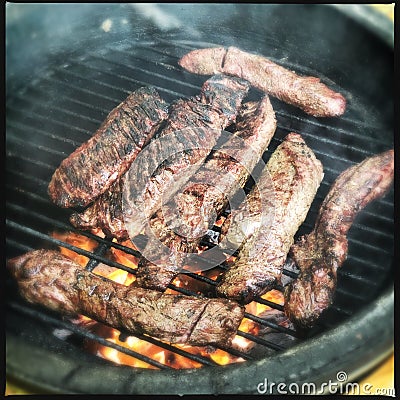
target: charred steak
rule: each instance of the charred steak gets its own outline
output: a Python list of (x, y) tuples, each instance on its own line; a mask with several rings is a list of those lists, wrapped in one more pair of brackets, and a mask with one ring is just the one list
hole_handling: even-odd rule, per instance
[[(214, 151), (199, 170), (192, 177), (186, 185), (183, 191), (176, 194), (169, 204), (156, 212), (149, 222), (157, 240), (149, 242), (146, 251), (153, 255), (157, 255), (157, 264), (143, 258), (139, 264), (137, 272), (137, 281), (140, 286), (164, 291), (179, 272), (185, 259), (185, 253), (195, 252), (198, 245), (208, 229), (212, 227), (217, 217), (226, 207), (228, 202), (239, 188), (243, 187), (251, 172), (267, 147), (276, 129), (276, 118), (269, 99), (267, 95), (259, 102), (253, 102), (244, 104), (238, 116), (234, 134), (219, 149)], [(159, 239), (173, 254), (162, 254), (164, 248), (160, 248)], [(175, 210), (180, 214), (179, 220)]]
[(296, 232), (305, 219), (323, 177), (322, 163), (318, 160), (299, 134), (290, 133), (278, 147), (272, 155), (263, 171), (260, 181), (267, 179), (273, 183), (274, 199), (269, 199), (271, 189), (267, 190), (265, 207), (273, 207), (274, 219), (272, 224), (265, 226), (261, 224), (259, 230), (244, 244), (239, 253), (236, 262), (226, 271), (217, 287), (217, 295), (237, 300), (242, 303), (247, 303), (253, 300), (255, 296), (261, 295), (272, 289), (273, 285), (280, 282), (283, 266)]
[(122, 193), (124, 181), (122, 176), (118, 181), (114, 182), (108, 190), (96, 199), (92, 205), (88, 207), (81, 213), (75, 212), (70, 216), (70, 223), (76, 228), (84, 230), (91, 230), (95, 228), (99, 228), (109, 237), (114, 237), (121, 241), (129, 238), (125, 225), (123, 213), (122, 200)]
[(316, 117), (329, 117), (342, 115), (346, 107), (346, 100), (342, 95), (330, 89), (316, 77), (302, 77), (262, 56), (249, 53), (234, 47), (225, 48), (221, 47), (194, 50), (186, 54), (179, 60), (179, 64), (187, 70), (193, 73), (209, 75), (217, 73), (223, 73), (240, 77), (247, 80), (256, 88), (287, 103), (295, 106)]
[[(186, 100), (179, 100), (172, 105), (169, 117), (164, 128), (160, 131), (160, 138), (170, 134), (171, 140), (167, 143), (174, 152), (181, 147), (190, 143), (193, 150), (189, 152), (183, 151), (172, 157), (160, 166), (150, 180), (146, 180), (145, 172), (131, 181), (131, 191), (137, 196), (128, 197), (125, 203), (127, 210), (131, 204), (133, 209), (129, 218), (129, 230), (132, 236), (136, 236), (143, 229), (145, 222), (134, 210), (146, 207), (149, 214), (155, 211), (161, 204), (162, 197), (166, 198), (167, 189), (175, 184), (178, 175), (187, 180), (194, 171), (207, 156), (210, 148), (216, 141), (221, 130), (234, 121), (242, 100), (248, 89), (248, 85), (241, 80), (222, 76), (216, 76), (205, 82), (199, 96)], [(119, 183), (115, 184), (82, 213), (76, 213), (71, 216), (70, 222), (77, 228), (88, 230), (95, 228), (101, 228), (106, 234), (121, 240), (129, 238), (122, 208), (124, 176)], [(156, 140), (148, 149), (148, 154), (142, 160), (140, 167), (144, 171), (150, 168), (151, 161), (156, 159), (158, 154), (168, 149), (164, 148), (158, 148)], [(176, 183), (175, 191), (180, 187)], [(171, 189), (168, 194), (173, 195)]]
[(59, 206), (64, 207), (86, 206), (103, 193), (126, 172), (137, 155), (153, 136), (163, 120), (167, 118), (167, 105), (160, 97), (154, 88), (144, 87), (133, 92), (120, 104), (110, 112), (106, 119), (92, 137), (73, 152), (70, 156), (63, 160), (53, 175), (49, 184), (48, 192), (53, 202)]
[(186, 343), (194, 345), (229, 345), (237, 330), (244, 315), (244, 309), (235, 302), (221, 299), (209, 299), (167, 294), (135, 287), (129, 287), (116, 283), (87, 271), (66, 257), (55, 251), (49, 250), (35, 250), (9, 261), (8, 268), (18, 282), (20, 293), (28, 302), (41, 305), (55, 311), (68, 314), (82, 314), (116, 328), (150, 335), (171, 343)]
[(312, 327), (321, 314), (332, 302), (336, 287), (337, 269), (342, 265), (346, 258), (348, 249), (347, 234), (357, 214), (370, 202), (384, 195), (390, 187), (394, 173), (394, 150), (389, 151), (370, 157), (342, 172), (332, 186), (320, 208), (318, 217), (312, 232), (300, 238), (291, 248), (290, 253), (291, 257), (300, 269), (300, 274), (297, 279), (289, 284), (285, 291), (285, 313), (292, 320), (294, 324), (301, 328), (308, 328)]
[[(219, 75), (215, 75), (203, 84), (200, 95), (186, 100), (179, 100), (172, 105), (169, 117), (164, 128), (160, 133), (161, 137), (167, 138), (165, 142), (160, 141), (156, 142), (148, 155), (139, 159), (136, 175), (129, 178), (130, 183), (128, 189), (124, 194), (123, 200), (125, 205), (125, 219), (130, 237), (138, 235), (146, 224), (148, 218), (173, 196), (187, 181), (193, 173), (197, 170), (208, 155), (219, 137), (223, 129), (235, 121), (243, 99), (246, 95), (249, 89), (248, 83), (241, 79)], [(174, 155), (164, 161), (150, 177), (145, 171), (151, 170), (151, 162), (157, 158), (157, 154), (169, 153)]]

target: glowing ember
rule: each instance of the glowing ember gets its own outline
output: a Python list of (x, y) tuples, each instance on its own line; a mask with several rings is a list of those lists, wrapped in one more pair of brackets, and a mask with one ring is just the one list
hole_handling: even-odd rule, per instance
[[(81, 249), (89, 251), (93, 251), (97, 247), (98, 243), (94, 240), (82, 235), (73, 232), (69, 232), (63, 233), (53, 232), (52, 236), (57, 239), (72, 245)], [(89, 260), (89, 258), (66, 248), (60, 246), (60, 252), (64, 255), (70, 258), (82, 266), (85, 266)]]
[[(86, 326), (98, 335), (106, 339), (110, 342), (177, 369), (200, 368), (203, 364), (133, 336), (128, 336), (125, 340), (121, 340), (119, 331), (99, 323), (84, 316), (80, 316), (72, 322)], [(157, 367), (137, 358), (96, 342), (88, 342), (87, 346), (89, 350), (101, 357), (115, 363), (140, 368), (148, 368), (157, 369)], [(173, 345), (173, 347), (210, 359), (220, 365), (246, 361), (242, 358), (234, 356), (224, 350), (211, 347), (198, 347), (186, 345)], [(100, 263), (92, 272), (106, 277), (120, 284), (130, 286), (135, 280), (135, 276), (126, 271)], [(85, 236), (69, 232), (67, 233), (53, 233), (53, 237), (88, 251), (93, 251), (97, 246), (97, 242)], [(124, 265), (132, 269), (136, 269), (139, 262), (138, 258), (112, 246), (110, 250), (104, 257)], [(185, 274), (180, 274), (172, 283), (178, 288), (185, 287), (194, 292), (202, 293), (210, 289), (208, 284), (191, 278)], [(232, 342), (232, 347), (243, 352), (247, 352), (255, 346), (254, 342), (236, 334)], [(257, 336), (260, 330), (259, 324), (248, 318), (244, 318), (238, 330)], [(269, 306), (253, 302), (246, 306), (246, 311), (256, 316), (260, 316), (270, 310)], [(88, 258), (68, 249), (60, 246), (60, 251), (65, 255), (83, 266), (87, 264)], [(261, 297), (282, 306), (283, 302), (283, 294), (276, 290), (272, 290)], [(218, 268), (211, 270), (198, 272), (198, 274), (214, 280), (218, 277), (221, 272)], [(120, 244), (126, 247), (137, 250), (130, 240), (128, 240)], [(167, 289), (166, 293), (178, 294), (175, 290)], [(236, 257), (230, 257), (228, 261), (233, 262)]]

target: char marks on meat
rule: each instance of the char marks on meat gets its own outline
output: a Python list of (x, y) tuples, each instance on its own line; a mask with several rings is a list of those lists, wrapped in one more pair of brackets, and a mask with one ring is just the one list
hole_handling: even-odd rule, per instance
[(276, 283), (280, 283), (282, 269), (298, 228), (303, 223), (323, 177), (323, 170), (321, 162), (317, 160), (313, 152), (306, 144), (300, 135), (291, 132), (274, 152), (266, 165), (260, 178), (260, 182), (267, 180), (273, 184), (274, 198), (270, 198), (271, 188), (267, 185), (267, 193), (260, 192), (266, 214), (272, 206), (274, 218), (271, 224), (261, 226), (242, 247), (235, 262), (228, 271), (226, 271), (217, 287), (217, 295), (236, 300), (242, 303), (247, 303), (270, 290)]
[[(129, 221), (129, 232), (132, 238), (141, 232), (144, 226), (143, 213), (134, 213), (135, 208), (141, 210), (146, 209), (150, 215), (160, 207), (161, 201), (172, 195), (191, 176), (204, 160), (223, 129), (234, 121), (242, 100), (248, 91), (248, 85), (239, 79), (220, 76), (215, 76), (204, 83), (199, 96), (186, 100), (178, 100), (171, 107), (170, 115), (165, 126), (160, 133), (160, 137), (168, 137), (167, 141), (153, 141), (146, 151), (146, 156), (137, 160), (141, 173), (131, 179), (130, 190), (127, 194), (125, 205), (131, 212), (131, 216), (124, 215), (122, 203), (124, 179), (128, 178), (129, 173), (124, 176), (82, 213), (74, 213), (69, 221), (77, 228), (87, 230), (99, 228), (106, 234), (121, 240), (127, 239), (129, 236), (125, 222)], [(175, 154), (156, 169), (150, 180), (144, 171), (154, 168), (151, 162), (157, 162), (157, 154), (165, 153)], [(178, 149), (191, 147), (191, 152)]]
[(95, 228), (99, 228), (109, 237), (113, 237), (121, 241), (129, 238), (125, 225), (123, 213), (122, 200), (122, 193), (124, 181), (124, 176), (117, 181), (104, 193), (95, 200), (94, 203), (81, 213), (75, 212), (70, 216), (70, 223), (76, 228), (84, 230), (91, 230)]
[(126, 172), (137, 155), (155, 133), (163, 120), (167, 117), (167, 105), (160, 97), (154, 88), (144, 87), (133, 92), (120, 104), (110, 112), (106, 119), (92, 137), (78, 148), (68, 157), (64, 159), (53, 175), (49, 184), (48, 191), (53, 202), (59, 206), (64, 207), (86, 206), (103, 193)]
[(390, 187), (393, 179), (394, 169), (394, 153), (392, 149), (388, 151), (368, 158), (344, 171), (335, 181), (321, 206), (315, 226), (311, 233), (300, 238), (291, 248), (290, 255), (300, 269), (300, 273), (297, 279), (287, 286), (285, 293), (285, 312), (295, 325), (301, 328), (308, 328), (312, 327), (321, 314), (332, 302), (336, 287), (337, 269), (342, 265), (346, 258), (348, 249), (347, 234), (357, 214), (370, 202), (384, 195)]
[(82, 314), (113, 327), (136, 333), (147, 334), (172, 343), (185, 343), (195, 345), (210, 345), (228, 346), (235, 335), (244, 314), (244, 309), (236, 303), (225, 299), (208, 299), (179, 295), (171, 295), (135, 287), (124, 286), (87, 271), (71, 260), (55, 251), (49, 250), (35, 250), (9, 261), (8, 268), (17, 281), (21, 295), (30, 303), (39, 304), (52, 310), (67, 314)]
[[(153, 142), (147, 150), (146, 156), (138, 159), (137, 170), (128, 172), (136, 175), (129, 178), (129, 186), (123, 197), (126, 212), (125, 219), (130, 237), (138, 235), (142, 230), (150, 216), (160, 208), (163, 202), (167, 202), (187, 181), (190, 177), (200, 166), (208, 155), (218, 139), (223, 129), (235, 121), (243, 99), (246, 95), (249, 89), (248, 83), (242, 79), (220, 75), (215, 75), (203, 84), (200, 95), (186, 100), (178, 100), (171, 107), (170, 114), (165, 126), (160, 133), (160, 140)], [(174, 154), (162, 163), (152, 175), (145, 171), (153, 171), (153, 163), (160, 154)]]
[[(267, 95), (259, 102), (252, 102), (244, 104), (239, 114), (234, 133), (229, 139), (211, 154), (204, 164), (192, 177), (183, 190), (176, 194), (170, 203), (158, 210), (149, 221), (156, 239), (149, 242), (145, 251), (150, 254), (153, 261), (156, 257), (157, 262), (153, 262), (143, 259), (139, 264), (136, 277), (140, 286), (164, 291), (168, 285), (179, 273), (185, 260), (185, 253), (195, 253), (201, 239), (212, 226), (220, 213), (226, 208), (228, 202), (239, 188), (243, 187), (253, 169), (266, 149), (276, 129), (276, 118), (269, 99)], [(160, 247), (160, 240), (167, 248)]]
[(302, 77), (262, 56), (246, 52), (234, 47), (225, 48), (219, 47), (194, 50), (185, 55), (179, 60), (179, 64), (187, 70), (193, 73), (209, 75), (217, 73), (223, 73), (240, 77), (247, 80), (256, 88), (287, 103), (295, 106), (316, 117), (329, 117), (342, 115), (346, 107), (346, 100), (342, 95), (332, 90), (315, 77)]

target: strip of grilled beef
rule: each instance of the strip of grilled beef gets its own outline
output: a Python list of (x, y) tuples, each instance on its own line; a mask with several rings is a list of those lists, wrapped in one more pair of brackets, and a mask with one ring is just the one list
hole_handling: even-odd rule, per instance
[(274, 198), (269, 198), (271, 192), (269, 187), (265, 199), (260, 191), (264, 212), (268, 213), (268, 208), (273, 208), (274, 218), (271, 224), (265, 225), (261, 224), (259, 230), (244, 244), (239, 253), (236, 262), (226, 271), (217, 287), (217, 294), (243, 303), (247, 303), (270, 290), (276, 283), (280, 283), (282, 268), (299, 226), (303, 223), (323, 177), (322, 163), (318, 160), (299, 134), (290, 133), (278, 147), (272, 155), (263, 171), (260, 181), (269, 180), (273, 184)]
[(82, 213), (74, 212), (70, 217), (70, 223), (78, 229), (87, 230), (91, 230), (95, 228), (101, 229), (107, 236), (116, 238), (120, 241), (125, 240), (129, 238), (125, 225), (123, 213), (122, 200), (122, 193), (124, 181), (124, 177), (121, 177), (119, 180), (112, 184), (110, 188), (98, 198), (94, 202), (91, 206), (87, 207)]
[(195, 345), (229, 345), (237, 330), (244, 315), (244, 309), (235, 302), (219, 299), (210, 299), (168, 294), (119, 284), (85, 270), (73, 261), (56, 251), (48, 250), (35, 250), (9, 261), (8, 268), (17, 281), (21, 295), (30, 303), (38, 304), (64, 314), (82, 314), (118, 329), (122, 329), (135, 333), (147, 334), (172, 343), (185, 343)]
[(48, 192), (53, 202), (59, 206), (64, 207), (86, 206), (103, 193), (126, 172), (137, 155), (153, 136), (163, 120), (167, 118), (167, 105), (153, 87), (144, 87), (138, 89), (128, 96), (123, 102), (113, 109), (92, 137), (78, 148), (69, 156), (63, 160), (53, 175), (49, 184)]
[(238, 208), (231, 211), (221, 225), (219, 234), (217, 238), (219, 247), (229, 253), (240, 251), (243, 245), (257, 232), (262, 224), (269, 226), (274, 218), (274, 186), (267, 169), (258, 179), (256, 183), (246, 197), (245, 201), (240, 204)]
[[(171, 198), (189, 179), (192, 174), (197, 170), (206, 158), (222, 132), (229, 124), (234, 123), (242, 102), (249, 89), (248, 83), (242, 79), (220, 75), (215, 75), (203, 84), (200, 95), (188, 100), (179, 100), (172, 106), (168, 120), (160, 135), (167, 140), (155, 142), (149, 154), (139, 159), (135, 175), (129, 178), (129, 190), (124, 191), (125, 219), (130, 237), (134, 237), (141, 232), (149, 217)], [(174, 154), (159, 166), (149, 180), (146, 171), (152, 171), (152, 164), (159, 154)]]
[[(170, 282), (179, 274), (186, 257), (186, 253), (194, 253), (207, 230), (211, 228), (218, 216), (226, 207), (228, 202), (239, 189), (243, 187), (253, 169), (266, 149), (276, 129), (276, 118), (269, 99), (266, 95), (260, 102), (252, 102), (244, 104), (239, 114), (234, 133), (219, 149), (214, 151), (199, 170), (194, 174), (185, 187), (183, 191), (179, 192), (166, 206), (156, 212), (150, 220), (150, 225), (153, 231), (155, 239), (149, 241), (145, 252), (151, 255), (152, 261), (143, 258), (139, 264), (136, 277), (140, 286), (164, 291)], [(160, 240), (165, 247), (160, 246)], [(155, 258), (158, 262), (152, 262)]]
[[(167, 198), (167, 194), (172, 195), (171, 185), (174, 192), (191, 176), (204, 160), (223, 129), (234, 121), (242, 100), (248, 91), (248, 86), (243, 80), (221, 76), (215, 76), (205, 82), (199, 96), (185, 100), (179, 100), (172, 105), (169, 117), (164, 128), (160, 131), (160, 137), (168, 138), (168, 141), (159, 142), (154, 140), (147, 149), (146, 156), (135, 161), (144, 165), (137, 166), (142, 173), (134, 177), (130, 183), (132, 193), (137, 194), (123, 203), (125, 209), (133, 208), (130, 216), (124, 215), (122, 204), (123, 198), (123, 188), (125, 175), (89, 207), (81, 213), (73, 213), (69, 221), (77, 228), (88, 230), (95, 228), (100, 228), (108, 235), (124, 241), (129, 236), (125, 222), (129, 219), (129, 232), (132, 237), (140, 233), (144, 226), (143, 213), (134, 213), (135, 208), (143, 211), (144, 207), (150, 215), (161, 205), (161, 200)], [(169, 150), (167, 145), (175, 155), (162, 164), (155, 172), (149, 181), (148, 176), (144, 171), (152, 169), (151, 163), (157, 161), (157, 154), (168, 154)], [(193, 149), (176, 153), (183, 146)]]
[(300, 269), (300, 273), (297, 279), (289, 284), (285, 290), (285, 313), (298, 328), (305, 329), (312, 327), (325, 309), (332, 303), (337, 281), (337, 270), (343, 263), (347, 257), (348, 247), (347, 234), (357, 214), (370, 202), (383, 196), (391, 186), (394, 172), (394, 150), (389, 151), (370, 157), (342, 172), (335, 181), (320, 208), (315, 226), (311, 233), (302, 237), (291, 247), (290, 256)]
[(319, 78), (300, 76), (262, 56), (246, 52), (234, 47), (225, 48), (219, 47), (194, 50), (183, 56), (178, 63), (187, 70), (194, 73), (209, 75), (217, 73), (224, 73), (240, 77), (247, 80), (256, 88), (287, 103), (295, 106), (316, 117), (329, 117), (342, 115), (346, 107), (346, 100), (342, 95), (332, 90), (322, 83)]

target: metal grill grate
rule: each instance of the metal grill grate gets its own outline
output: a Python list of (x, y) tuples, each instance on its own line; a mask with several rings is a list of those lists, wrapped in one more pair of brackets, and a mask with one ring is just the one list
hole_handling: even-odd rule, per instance
[[(144, 85), (153, 85), (167, 101), (196, 94), (205, 78), (180, 71), (176, 62), (181, 55), (194, 48), (212, 46), (214, 44), (164, 40), (166, 41), (135, 43), (121, 42), (75, 59), (66, 64), (56, 67), (12, 97), (7, 102), (7, 256), (11, 257), (39, 247), (62, 246), (90, 258), (86, 268), (92, 271), (99, 262), (136, 274), (134, 270), (106, 257), (105, 253), (112, 247), (137, 257), (135, 250), (87, 232), (76, 231), (67, 221), (71, 211), (60, 209), (50, 203), (47, 194), (47, 186), (52, 174), (61, 161), (94, 132), (109, 112), (133, 90)], [(349, 236), (350, 255), (343, 268), (338, 271), (339, 281), (335, 303), (310, 336), (337, 324), (358, 310), (380, 292), (392, 267), (393, 241), (393, 190), (387, 197), (368, 207), (356, 221)], [(385, 150), (392, 145), (385, 137), (372, 136), (365, 140), (365, 133), (377, 129), (362, 118), (357, 104), (351, 104), (345, 118), (317, 120), (272, 99), (279, 125), (276, 134), (263, 158), (267, 159), (290, 130), (299, 132), (324, 165), (325, 177), (305, 222), (297, 234), (303, 234), (311, 229), (321, 202), (337, 175), (344, 169), (368, 156)], [(54, 327), (66, 329), (80, 337), (96, 341), (161, 369), (170, 367), (139, 353), (113, 343), (83, 328), (36, 308), (28, 306), (16, 298), (8, 303), (13, 311)], [(50, 233), (55, 230), (73, 231), (96, 241), (98, 245), (93, 253), (53, 238)], [(139, 338), (206, 366), (216, 365), (211, 359), (159, 341), (153, 338), (135, 335)], [(245, 317), (279, 334), (297, 337), (295, 330), (246, 312)], [(237, 334), (272, 351), (282, 351), (286, 346), (240, 330)], [(187, 276), (212, 288), (217, 281), (188, 271)], [(232, 348), (223, 348), (228, 354), (248, 360), (255, 358), (251, 354)], [(255, 301), (282, 312), (282, 306), (258, 297)], [(319, 76), (318, 72), (293, 65), (285, 65), (301, 73)], [(197, 296), (196, 292), (170, 284), (169, 288), (180, 293)], [(296, 275), (289, 270), (283, 270), (286, 276), (292, 278)], [(284, 65), (283, 60), (274, 60)], [(250, 92), (250, 97), (258, 94)]]

